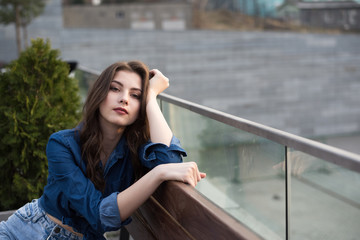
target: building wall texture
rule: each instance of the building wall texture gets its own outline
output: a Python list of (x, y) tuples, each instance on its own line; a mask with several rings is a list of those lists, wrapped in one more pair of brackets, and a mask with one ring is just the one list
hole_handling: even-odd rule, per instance
[(347, 30), (360, 30), (360, 3), (350, 2), (317, 2), (299, 3), (298, 6), (300, 9), (300, 20), (303, 25), (325, 28), (333, 28)]
[(63, 6), (63, 23), (65, 28), (118, 28), (125, 29), (148, 30), (160, 29), (165, 30), (183, 30), (191, 28), (192, 16), (191, 5), (182, 3), (153, 3), (151, 4), (130, 4), (108, 5), (93, 6), (89, 5), (76, 6), (76, 5), (68, 6)]

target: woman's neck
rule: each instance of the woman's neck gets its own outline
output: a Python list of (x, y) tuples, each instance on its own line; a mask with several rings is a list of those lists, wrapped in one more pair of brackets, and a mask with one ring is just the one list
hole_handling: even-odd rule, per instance
[(103, 141), (103, 152), (101, 158), (101, 160), (104, 167), (105, 165), (107, 160), (110, 155), (115, 148), (117, 144), (122, 136), (124, 132), (125, 128), (120, 128), (114, 129), (116, 128), (110, 128), (102, 127)]

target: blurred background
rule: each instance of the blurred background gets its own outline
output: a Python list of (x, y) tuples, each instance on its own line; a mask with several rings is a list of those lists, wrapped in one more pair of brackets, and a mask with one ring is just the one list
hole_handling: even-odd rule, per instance
[[(99, 72), (113, 62), (135, 59), (143, 61), (153, 68), (158, 68), (171, 79), (171, 86), (166, 93), (298, 135), (315, 139), (356, 152), (360, 150), (360, 34), (360, 1), (328, 1), (264, 0), (144, 0), (132, 1), (110, 0), (47, 0), (42, 12), (20, 28), (22, 48), (29, 44), (30, 39), (39, 37), (50, 39), (52, 47), (60, 50), (62, 59), (76, 62), (80, 65)], [(2, 65), (17, 58), (16, 28), (14, 23), (0, 24), (0, 61)]]

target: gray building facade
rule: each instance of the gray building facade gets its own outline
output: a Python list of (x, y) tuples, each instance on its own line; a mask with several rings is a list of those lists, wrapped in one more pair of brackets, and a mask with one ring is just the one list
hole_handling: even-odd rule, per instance
[(345, 30), (351, 30), (360, 31), (360, 4), (356, 2), (352, 1), (333, 1), (329, 2), (319, 1), (317, 2), (299, 2), (298, 6), (300, 10), (300, 21), (302, 25), (324, 28), (333, 28)]
[(63, 5), (63, 24), (65, 28), (114, 28), (140, 30), (153, 30), (157, 29), (166, 30), (181, 30), (190, 29), (192, 26), (192, 9), (191, 4), (185, 3), (145, 3), (135, 4), (125, 4), (103, 5), (96, 6), (88, 5)]

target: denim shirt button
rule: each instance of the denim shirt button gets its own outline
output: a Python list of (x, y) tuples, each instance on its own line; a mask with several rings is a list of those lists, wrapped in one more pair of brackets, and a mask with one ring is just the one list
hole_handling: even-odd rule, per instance
[(60, 228), (59, 227), (55, 227), (54, 231), (55, 233), (59, 233), (60, 232)]

